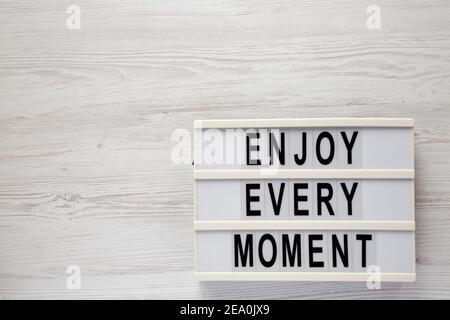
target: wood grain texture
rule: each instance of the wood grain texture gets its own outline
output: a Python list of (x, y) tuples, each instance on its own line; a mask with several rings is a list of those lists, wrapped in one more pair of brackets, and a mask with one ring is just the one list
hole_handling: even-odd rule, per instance
[[(114, 1), (0, 0), (0, 252), (0, 297), (5, 299), (22, 298), (285, 298), (352, 298), (450, 298), (450, 1), (316, 1), (232, 0)], [(272, 118), (277, 117), (413, 117), (416, 121), (415, 145), (416, 159), (416, 222), (417, 282), (406, 284), (383, 283), (381, 290), (368, 290), (364, 283), (241, 283), (231, 282), (199, 283), (193, 280), (193, 185), (191, 166), (171, 164), (171, 132), (178, 127), (192, 130), (194, 120), (220, 118)], [(82, 290), (74, 291), (66, 289), (66, 267), (71, 264), (80, 265), (82, 273)], [(382, 30), (367, 30), (366, 9), (369, 4), (378, 4), (382, 11)], [(67, 30), (66, 9), (71, 3), (81, 6), (81, 30)]]

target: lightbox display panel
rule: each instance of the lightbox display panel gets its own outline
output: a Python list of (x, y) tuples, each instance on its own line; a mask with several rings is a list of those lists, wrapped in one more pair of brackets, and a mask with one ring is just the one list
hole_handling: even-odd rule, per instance
[(284, 119), (262, 120), (197, 120), (194, 125), (195, 234), (196, 262), (196, 277), (200, 280), (281, 280), (366, 281), (371, 273), (376, 272), (383, 281), (415, 281), (414, 166), (413, 119), (371, 119)]

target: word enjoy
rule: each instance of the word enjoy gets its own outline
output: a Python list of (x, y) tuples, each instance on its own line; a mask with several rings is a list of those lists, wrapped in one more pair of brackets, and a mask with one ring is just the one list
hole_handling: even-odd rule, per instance
[[(325, 165), (331, 164), (335, 156), (336, 144), (332, 134), (326, 130), (318, 134), (315, 144), (315, 155), (320, 164)], [(268, 156), (270, 165), (274, 164), (274, 154), (276, 154), (280, 165), (285, 165), (286, 161), (286, 145), (285, 132), (280, 132), (276, 134), (273, 132), (269, 132), (268, 135), (268, 148), (269, 152)], [(260, 132), (248, 132), (246, 135), (246, 153), (247, 165), (261, 165), (261, 160), (259, 156), (261, 147), (260, 139), (261, 135)], [(347, 156), (347, 164), (352, 164), (353, 159), (352, 152), (354, 146), (358, 135), (358, 131), (353, 131), (351, 137), (348, 137), (346, 131), (341, 131), (340, 134), (346, 148)], [(297, 165), (303, 165), (308, 157), (307, 142), (307, 132), (301, 132), (301, 139), (297, 139), (301, 142), (301, 153), (294, 154), (294, 160)], [(324, 154), (322, 144), (327, 144), (329, 150), (328, 154)]]

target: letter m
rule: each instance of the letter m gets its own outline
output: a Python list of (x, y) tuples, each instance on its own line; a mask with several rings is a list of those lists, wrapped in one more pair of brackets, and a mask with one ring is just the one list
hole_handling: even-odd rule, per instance
[(289, 242), (289, 235), (287, 234), (283, 234), (282, 236), (283, 250), (283, 267), (286, 267), (288, 265), (287, 260), (289, 260), (289, 264), (290, 268), (295, 266), (295, 262), (297, 261), (297, 267), (301, 267), (301, 243), (300, 234), (296, 234), (295, 233), (293, 242), (292, 250), (291, 250)]
[(234, 263), (235, 267), (239, 267), (239, 258), (241, 261), (241, 266), (246, 268), (247, 264), (247, 260), (249, 259), (249, 266), (253, 268), (253, 235), (250, 234), (246, 235), (245, 244), (245, 248), (243, 248), (243, 247), (240, 234), (235, 234), (234, 237)]

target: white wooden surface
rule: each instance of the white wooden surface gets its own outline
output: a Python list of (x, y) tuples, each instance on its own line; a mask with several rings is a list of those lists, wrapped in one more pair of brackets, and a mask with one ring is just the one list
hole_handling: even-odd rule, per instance
[[(426, 1), (366, 1), (182, 0), (14, 1), (0, 1), (0, 297), (5, 298), (435, 298), (450, 298), (450, 3), (446, 0)], [(417, 282), (412, 284), (383, 284), (381, 290), (368, 290), (364, 283), (269, 283), (198, 283), (193, 280), (193, 183), (191, 165), (175, 166), (170, 162), (171, 134), (176, 127), (192, 130), (194, 119), (225, 118), (271, 118), (275, 117), (413, 117), (416, 121), (415, 147), (416, 161)], [(82, 290), (66, 289), (66, 267), (71, 264), (80, 265), (82, 273)], [(382, 11), (382, 30), (367, 30), (366, 9), (369, 4), (379, 5)], [(81, 6), (81, 30), (67, 30), (66, 9), (71, 3)]]

